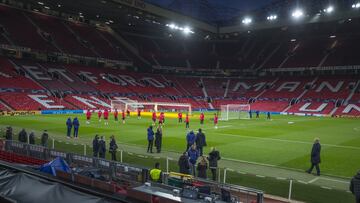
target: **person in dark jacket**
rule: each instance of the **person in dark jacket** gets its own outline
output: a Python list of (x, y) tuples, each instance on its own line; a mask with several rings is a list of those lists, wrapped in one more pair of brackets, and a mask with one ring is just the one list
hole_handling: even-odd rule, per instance
[(27, 143), (27, 131), (26, 133), (25, 129), (23, 129), (19, 132), (18, 137), (19, 142), (22, 142)]
[(357, 174), (352, 178), (350, 185), (350, 190), (355, 197), (356, 201), (356, 203), (360, 203), (360, 169)]
[(198, 177), (201, 178), (206, 179), (207, 177), (207, 173), (208, 165), (206, 157), (202, 156), (200, 156), (197, 166)]
[(71, 136), (72, 124), (73, 126), (71, 118), (69, 117), (66, 122), (67, 130), (67, 138), (70, 138)]
[(98, 157), (99, 151), (99, 136), (97, 135), (96, 134), (93, 140), (93, 155), (94, 157)]
[(78, 137), (78, 133), (80, 124), (78, 119), (76, 116), (73, 121), (74, 130), (74, 134), (73, 134), (75, 139), (79, 138)]
[(149, 126), (149, 128), (147, 130), (147, 135), (148, 145), (147, 152), (153, 153), (152, 149), (153, 149), (154, 136), (153, 127), (154, 126)]
[(13, 131), (11, 126), (10, 126), (6, 128), (6, 132), (5, 136), (6, 140), (12, 140), (13, 138)]
[(197, 150), (195, 145), (192, 145), (188, 151), (187, 153), (188, 153), (190, 168), (191, 171), (190, 172), (194, 177), (195, 175), (195, 168), (196, 162), (199, 156), (199, 154), (198, 150)]
[(44, 131), (41, 137), (41, 145), (45, 147), (47, 147), (48, 143), (48, 135), (47, 130), (44, 130)]
[(160, 125), (157, 129), (157, 132), (155, 134), (155, 144), (157, 151), (157, 153), (160, 153), (161, 152), (162, 142), (162, 129)]
[(311, 165), (310, 169), (307, 170), (307, 173), (311, 173), (314, 167), (316, 167), (317, 175), (318, 176), (320, 176), (320, 169), (319, 164), (321, 163), (320, 154), (321, 150), (321, 146), (320, 143), (319, 138), (315, 138), (311, 153)]
[(180, 157), (178, 161), (179, 171), (179, 173), (185, 174), (189, 174), (189, 168), (190, 170), (189, 161), (189, 157), (187, 156), (187, 152), (184, 152)]
[(209, 167), (211, 171), (212, 175), (212, 180), (215, 181), (216, 181), (216, 174), (218, 165), (218, 161), (221, 159), (219, 151), (217, 151), (215, 147), (212, 147), (208, 157), (209, 163)]
[(106, 148), (106, 144), (103, 136), (102, 135), (99, 141), (99, 158), (101, 158), (105, 159)]
[(196, 137), (193, 131), (191, 131), (187, 134), (186, 138), (187, 144), (186, 151), (189, 150), (191, 146), (195, 143), (195, 139)]
[(34, 145), (35, 143), (35, 135), (33, 131), (29, 134), (29, 144), (30, 144)]
[(271, 120), (269, 119), (271, 119), (271, 113), (269, 112), (267, 112), (267, 119)]
[(207, 146), (206, 142), (206, 138), (204, 132), (203, 134), (202, 129), (199, 129), (198, 133), (196, 135), (195, 141), (197, 149), (199, 152), (201, 157), (203, 154), (203, 147)]
[(111, 153), (111, 159), (112, 161), (116, 161), (116, 155), (118, 147), (118, 144), (117, 146), (116, 141), (114, 135), (112, 135), (111, 138), (109, 146), (109, 153)]

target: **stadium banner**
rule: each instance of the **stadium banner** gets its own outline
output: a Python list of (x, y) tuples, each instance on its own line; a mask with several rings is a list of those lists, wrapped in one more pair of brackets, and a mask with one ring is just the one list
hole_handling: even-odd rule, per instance
[(27, 116), (40, 115), (41, 113), (41, 111), (0, 111), (0, 116)]
[(42, 116), (43, 115), (56, 114), (83, 114), (84, 112), (84, 110), (45, 110), (41, 111)]

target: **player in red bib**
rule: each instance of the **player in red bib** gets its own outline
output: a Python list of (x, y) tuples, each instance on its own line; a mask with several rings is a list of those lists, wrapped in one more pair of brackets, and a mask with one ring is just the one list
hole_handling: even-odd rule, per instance
[(130, 111), (128, 110), (125, 112), (127, 113), (127, 117), (130, 117)]
[(141, 119), (141, 109), (139, 108), (137, 112), (138, 119)]
[(182, 112), (179, 112), (178, 115), (178, 122), (181, 123), (182, 123), (182, 116), (183, 118)]
[(155, 110), (152, 114), (152, 118), (153, 124), (154, 126), (156, 122), (156, 113)]
[(189, 129), (189, 125), (190, 119), (188, 114), (186, 114), (185, 122), (186, 124), (186, 129)]
[(104, 116), (103, 114), (104, 117), (105, 125), (108, 125), (108, 119), (109, 113), (107, 109), (104, 110)]
[(125, 111), (122, 111), (122, 118), (123, 124), (125, 124), (126, 114), (125, 116)]
[(119, 110), (115, 109), (114, 116), (115, 121), (117, 122), (118, 120), (118, 111)]
[(204, 114), (203, 111), (200, 115), (200, 123), (202, 127), (204, 123)]
[(102, 112), (103, 111), (99, 109), (98, 112), (98, 116), (99, 122), (101, 122)]
[(218, 126), (218, 116), (215, 112), (214, 117), (214, 126), (216, 130), (218, 128), (217, 124)]
[(163, 125), (164, 123), (164, 118), (165, 120), (164, 114), (162, 111), (159, 116), (159, 125)]
[(89, 124), (90, 124), (91, 116), (91, 112), (89, 108), (86, 113), (86, 117), (87, 119), (86, 123)]

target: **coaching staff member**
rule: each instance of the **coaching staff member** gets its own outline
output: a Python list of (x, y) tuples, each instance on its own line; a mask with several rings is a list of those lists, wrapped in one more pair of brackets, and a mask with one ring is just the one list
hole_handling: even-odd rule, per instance
[(317, 176), (320, 176), (320, 170), (319, 165), (321, 161), (320, 157), (321, 147), (320, 143), (319, 138), (315, 138), (311, 153), (311, 165), (310, 169), (307, 170), (307, 173), (311, 173), (314, 167), (315, 167), (317, 172)]

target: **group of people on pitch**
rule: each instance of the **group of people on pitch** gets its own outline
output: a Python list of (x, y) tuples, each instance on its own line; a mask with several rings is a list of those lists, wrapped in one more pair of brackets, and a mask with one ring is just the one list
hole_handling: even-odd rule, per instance
[[(99, 137), (99, 135), (95, 135), (94, 139), (93, 140), (93, 156), (105, 159), (106, 155), (106, 146), (105, 137), (103, 136)], [(116, 155), (118, 147), (117, 143), (116, 142), (115, 137), (113, 134), (110, 138), (109, 147), (109, 152), (111, 155), (111, 160), (116, 161), (117, 161)]]
[[(98, 109), (97, 113), (98, 115), (98, 121), (101, 122), (103, 117), (104, 121), (105, 126), (106, 125), (110, 124), (108, 123), (110, 111), (107, 109), (104, 110)], [(126, 109), (126, 113), (123, 109), (121, 113), (122, 123), (125, 124), (126, 118), (129, 117), (130, 117), (130, 111)], [(89, 108), (86, 112), (86, 119), (87, 119), (86, 123), (89, 124), (90, 124), (91, 119), (92, 115), (92, 112)], [(118, 109), (115, 109), (113, 113), (114, 119), (116, 122), (118, 121), (119, 113)], [(141, 119), (141, 109), (138, 109), (137, 112), (138, 119)]]
[(207, 146), (206, 137), (201, 128), (200, 128), (196, 134), (192, 131), (189, 131), (186, 136), (186, 150), (179, 159), (178, 164), (180, 169), (180, 173), (189, 174), (196, 176), (196, 175), (201, 178), (207, 178), (207, 170), (210, 168), (212, 175), (212, 179), (216, 181), (216, 172), (218, 160), (220, 160), (220, 153), (213, 147), (210, 152), (208, 157), (203, 156), (203, 148)]
[(75, 117), (72, 121), (70, 117), (69, 117), (66, 122), (67, 130), (67, 137), (68, 139), (71, 138), (72, 127), (73, 129), (74, 127), (73, 136), (76, 140), (78, 137), (79, 130), (80, 124), (80, 123), (77, 117)]
[[(18, 141), (21, 142), (31, 144), (35, 144), (35, 135), (34, 131), (31, 131), (29, 135), (24, 128), (18, 133)], [(40, 141), (42, 146), (47, 147), (49, 134), (48, 136), (47, 130), (44, 130), (41, 136), (41, 137)], [(6, 127), (5, 138), (7, 140), (13, 140), (13, 130), (11, 126), (7, 126), (9, 127)]]
[[(188, 129), (190, 128), (190, 118), (188, 113), (187, 112), (185, 119), (185, 128)], [(199, 117), (200, 125), (203, 126), (203, 124), (204, 126), (205, 116), (203, 112), (201, 112)], [(215, 112), (213, 120), (214, 122), (214, 127), (217, 128), (218, 122), (218, 114), (216, 113)], [(183, 116), (182, 112), (178, 112), (178, 123), (182, 123), (183, 121)]]

